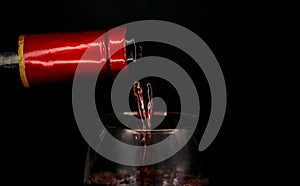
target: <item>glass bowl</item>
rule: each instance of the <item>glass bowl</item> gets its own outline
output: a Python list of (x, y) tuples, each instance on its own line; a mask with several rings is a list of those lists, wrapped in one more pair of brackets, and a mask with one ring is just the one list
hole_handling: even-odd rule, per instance
[[(177, 125), (179, 118), (184, 117), (186, 121), (193, 121), (198, 118), (191, 114), (176, 112), (154, 112), (152, 118), (161, 121), (160, 125), (152, 129), (139, 129), (140, 123), (132, 124), (138, 120), (133, 120), (133, 117), (138, 118), (136, 112), (125, 112), (120, 114), (123, 120), (134, 125), (129, 126), (138, 126), (135, 129), (129, 128), (118, 120), (115, 114), (106, 114), (101, 117), (101, 120), (106, 129), (105, 132), (99, 130), (100, 137), (98, 143), (100, 149), (102, 141), (108, 133), (118, 140), (130, 145), (139, 146), (141, 150), (139, 156), (132, 156), (132, 158), (141, 158), (139, 159), (150, 158), (155, 159), (161, 155), (159, 151), (154, 153), (147, 152), (147, 147), (169, 139), (170, 136), (185, 136), (192, 134), (185, 144), (180, 149), (176, 150), (176, 153), (162, 161), (153, 164), (141, 166), (133, 166), (120, 164), (105, 158), (90, 146), (88, 148), (85, 167), (84, 184), (87, 186), (98, 185), (123, 186), (144, 186), (148, 185), (169, 186), (181, 185), (188, 186), (199, 186), (209, 184), (209, 179), (202, 177), (201, 157), (198, 150), (198, 146), (199, 136), (197, 136), (187, 122), (184, 127), (178, 128)], [(176, 138), (169, 144), (171, 148), (176, 148), (176, 139), (179, 143), (181, 138)], [(119, 156), (129, 156), (129, 154), (124, 154), (120, 153)]]

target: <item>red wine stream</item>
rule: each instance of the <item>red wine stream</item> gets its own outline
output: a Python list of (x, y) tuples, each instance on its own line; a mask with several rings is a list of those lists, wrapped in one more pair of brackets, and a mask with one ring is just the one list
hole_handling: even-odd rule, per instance
[[(152, 98), (153, 96), (152, 91), (152, 87), (150, 83), (147, 83), (147, 95), (145, 100), (143, 96), (144, 92), (144, 91), (142, 86), (140, 82), (135, 82), (134, 85), (134, 95), (137, 103), (138, 115), (141, 121), (141, 125), (137, 127), (141, 130), (139, 130), (139, 138), (141, 150), (140, 155), (141, 164), (144, 165), (146, 156), (147, 146), (150, 145), (151, 137), (151, 120), (153, 105)], [(140, 172), (141, 184), (142, 185), (146, 185), (146, 182), (145, 177), (147, 174), (148, 170), (148, 166), (141, 166)]]

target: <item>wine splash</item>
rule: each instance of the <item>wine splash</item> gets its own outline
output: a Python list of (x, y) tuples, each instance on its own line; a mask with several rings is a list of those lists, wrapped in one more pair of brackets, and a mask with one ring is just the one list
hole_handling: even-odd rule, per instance
[[(152, 87), (150, 83), (147, 83), (147, 97), (148, 98), (144, 99), (143, 94), (144, 91), (142, 86), (140, 82), (135, 82), (134, 85), (133, 89), (134, 91), (134, 95), (136, 99), (138, 109), (137, 111), (139, 119), (140, 117), (141, 122), (141, 126), (137, 126), (142, 130), (139, 130), (139, 138), (141, 149), (140, 157), (142, 165), (145, 162), (147, 146), (150, 145), (151, 139), (151, 119), (153, 107), (153, 103), (152, 98), (153, 98)], [(144, 166), (140, 168), (140, 173), (141, 183), (142, 185), (146, 184), (144, 178), (147, 174), (148, 170), (148, 166)]]

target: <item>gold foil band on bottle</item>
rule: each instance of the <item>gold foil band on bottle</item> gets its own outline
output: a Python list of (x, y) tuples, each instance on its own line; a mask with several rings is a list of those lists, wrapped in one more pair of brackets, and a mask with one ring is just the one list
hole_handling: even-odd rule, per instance
[(28, 88), (30, 87), (26, 76), (25, 65), (24, 55), (23, 51), (24, 47), (24, 35), (20, 35), (19, 37), (18, 44), (18, 54), (19, 70), (21, 79), (24, 86), (24, 87)]

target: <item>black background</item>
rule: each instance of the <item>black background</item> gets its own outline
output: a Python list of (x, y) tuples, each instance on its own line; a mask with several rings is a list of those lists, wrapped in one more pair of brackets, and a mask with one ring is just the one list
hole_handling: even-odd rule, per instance
[[(188, 1), (120, 1), (114, 0), (110, 1), (90, 0), (85, 1), (73, 0), (55, 1), (24, 1), (18, 2), (10, 1), (1, 5), (1, 9), (7, 12), (1, 11), (1, 27), (0, 52), (16, 51), (17, 43), (17, 38), (20, 34), (90, 30), (107, 28), (137, 20), (154, 19), (170, 21), (186, 27), (197, 34), (204, 40), (214, 53), (223, 71), (228, 92), (227, 109), (223, 125), (217, 137), (210, 147), (203, 153), (202, 157), (207, 169), (204, 173), (210, 180), (212, 185), (241, 185), (255, 181), (258, 176), (256, 172), (249, 171), (250, 167), (260, 169), (254, 160), (257, 155), (251, 153), (253, 148), (253, 136), (249, 134), (253, 119), (259, 114), (253, 110), (249, 114), (250, 106), (254, 104), (248, 91), (251, 83), (248, 73), (252, 67), (254, 58), (246, 46), (253, 41), (248, 26), (248, 12), (246, 6), (231, 2), (214, 0)], [(5, 73), (0, 74), (1, 89), (0, 93), (1, 155), (1, 168), (5, 173), (3, 179), (13, 184), (45, 185), (43, 184), (82, 185), (86, 145), (79, 132), (73, 117), (71, 94), (70, 87), (49, 87), (25, 89), (10, 76)]]

